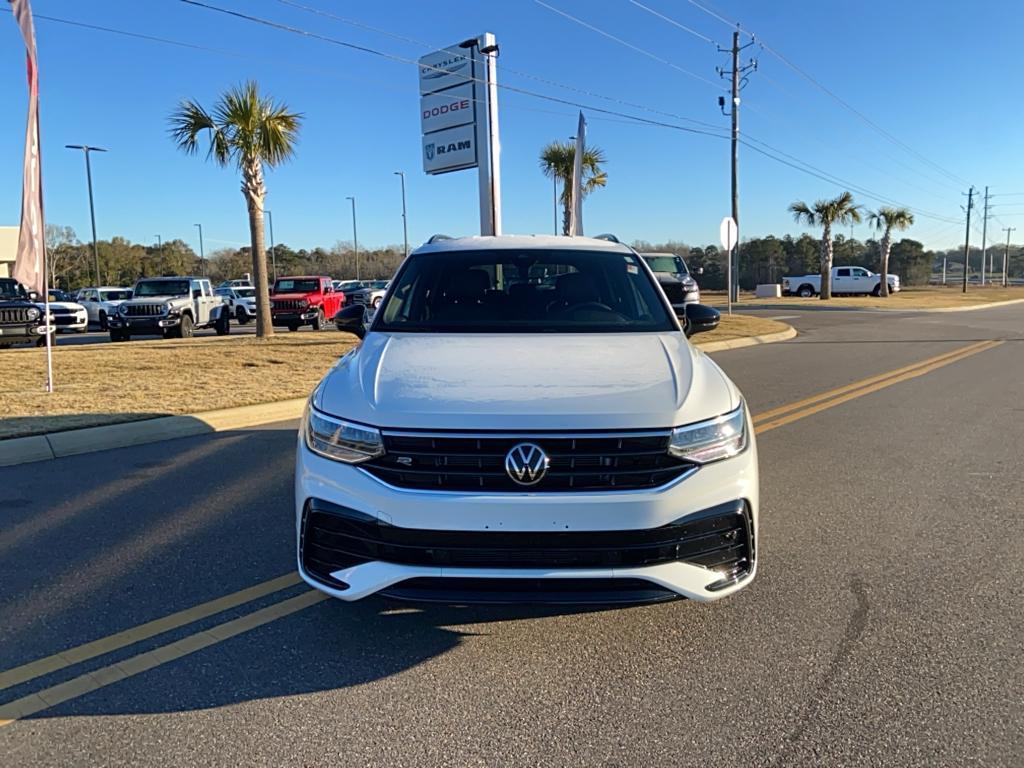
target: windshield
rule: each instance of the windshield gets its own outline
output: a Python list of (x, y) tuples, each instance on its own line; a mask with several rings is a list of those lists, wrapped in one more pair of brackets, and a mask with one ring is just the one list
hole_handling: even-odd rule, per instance
[(65, 292), (57, 290), (52, 290), (48, 292), (48, 298), (50, 302), (73, 302), (72, 298)]
[(653, 272), (658, 272), (687, 275), (689, 273), (685, 263), (681, 257), (674, 255), (644, 255), (643, 257)]
[(345, 291), (352, 291), (357, 290), (363, 288), (363, 283), (356, 281), (343, 281), (338, 284), (338, 290)]
[(235, 288), (235, 293), (238, 298), (249, 298), (254, 297), (256, 292), (254, 288)]
[(654, 285), (630, 253), (575, 250), (508, 250), (434, 253), (411, 256), (395, 280), (390, 297), (373, 328), (377, 331), (514, 333), (535, 332), (644, 332), (677, 330)]
[(19, 284), (15, 280), (7, 279), (2, 279), (0, 282), (0, 298), (5, 299), (15, 299), (24, 298), (25, 295)]
[(186, 279), (181, 280), (173, 280), (141, 281), (136, 284), (134, 291), (134, 297), (161, 296), (171, 296), (190, 295), (190, 281)]
[(131, 292), (127, 290), (112, 290), (108, 291), (100, 291), (100, 299), (103, 301), (118, 301), (130, 298)]
[(278, 293), (310, 293), (319, 291), (320, 283), (318, 279), (313, 278), (311, 279), (281, 279), (275, 282), (273, 292)]

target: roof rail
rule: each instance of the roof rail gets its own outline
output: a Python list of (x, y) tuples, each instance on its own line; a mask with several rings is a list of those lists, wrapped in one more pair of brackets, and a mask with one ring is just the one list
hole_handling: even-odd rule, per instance
[(449, 240), (453, 239), (450, 235), (440, 234), (441, 233), (432, 235), (427, 241), (427, 244), (431, 244), (437, 242), (445, 240)]
[(607, 241), (617, 243), (621, 242), (614, 234), (604, 233), (604, 234), (595, 235), (594, 239)]

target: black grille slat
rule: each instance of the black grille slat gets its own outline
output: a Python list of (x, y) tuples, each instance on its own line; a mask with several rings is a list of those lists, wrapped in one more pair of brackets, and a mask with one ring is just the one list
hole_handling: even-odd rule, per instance
[[(528, 436), (492, 434), (469, 435), (459, 434), (384, 434), (385, 454), (360, 466), (383, 481), (403, 488), (458, 491), (553, 492), (609, 490), (635, 490), (658, 487), (669, 482), (693, 466), (667, 454), (668, 432), (654, 434), (588, 435), (565, 436), (557, 434)], [(515, 483), (505, 472), (505, 456), (513, 446), (526, 440), (542, 446), (550, 461), (549, 471), (543, 480), (528, 488)]]
[(154, 316), (163, 314), (164, 304), (128, 304), (126, 314), (129, 316)]
[(308, 303), (303, 300), (292, 300), (274, 299), (272, 302), (272, 309), (277, 309), (300, 310), (308, 308)]
[(610, 531), (533, 531), (529, 532), (428, 530), (389, 526), (364, 516), (357, 520), (347, 516), (345, 508), (307, 508), (303, 521), (301, 557), (306, 569), (324, 578), (334, 571), (371, 561), (435, 567), (543, 568), (627, 568), (681, 561), (722, 572), (749, 567), (752, 557), (749, 514), (742, 503), (729, 503), (654, 529)]
[(22, 324), (30, 322), (28, 315), (28, 308), (4, 308), (0, 310), (0, 323), (5, 324)]

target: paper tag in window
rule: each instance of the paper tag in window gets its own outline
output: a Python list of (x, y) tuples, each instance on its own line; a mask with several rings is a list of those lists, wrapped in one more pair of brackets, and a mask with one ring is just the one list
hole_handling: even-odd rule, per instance
[(638, 268), (636, 265), (630, 264), (631, 265), (627, 265), (626, 269), (629, 274), (638, 274)]

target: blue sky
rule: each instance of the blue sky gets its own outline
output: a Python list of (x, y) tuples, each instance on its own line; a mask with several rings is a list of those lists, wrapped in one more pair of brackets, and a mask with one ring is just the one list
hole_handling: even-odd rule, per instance
[[(176, 152), (166, 134), (166, 116), (182, 97), (210, 104), (224, 88), (250, 78), (306, 116), (296, 159), (267, 176), (276, 240), (298, 248), (352, 239), (348, 194), (357, 196), (360, 242), (371, 246), (402, 242), (398, 169), (407, 172), (410, 242), (420, 243), (432, 233), (471, 234), (479, 231), (475, 170), (428, 178), (421, 170), (416, 68), (225, 16), (173, 0), (110, 1), (32, 0), (35, 13), (181, 41), (224, 53), (179, 47), (39, 20), (44, 182), (47, 221), (71, 225), (84, 241), (90, 234), (82, 153), (63, 149), (66, 143), (89, 143), (111, 150), (93, 159), (99, 237), (121, 234), (141, 243), (182, 238), (199, 248), (194, 223), (203, 223), (207, 251), (248, 242), (247, 217), (236, 173)], [(1024, 7), (1018, 0), (961, 3), (927, 0), (865, 0), (858, 4), (701, 0), (701, 4), (740, 24), (915, 152), (897, 146), (766, 50), (749, 48), (760, 64), (743, 95), (742, 133), (868, 191), (942, 218), (920, 215), (910, 235), (936, 248), (963, 243), (962, 194), (972, 183), (999, 193), (1024, 192), (1020, 140), (1019, 40)], [(295, 1), (440, 48), (488, 30), (498, 35), (500, 82), (562, 98), (682, 125), (692, 125), (658, 111), (728, 128), (716, 102), (725, 85), (714, 72), (728, 60), (700, 35), (727, 45), (731, 28), (685, 0), (643, 0), (643, 4), (694, 30), (692, 35), (624, 0), (544, 0), (552, 5), (663, 60), (658, 61), (564, 18), (532, 0), (461, 0), (349, 2)], [(586, 110), (590, 141), (606, 150), (609, 184), (586, 201), (586, 232), (614, 232), (625, 240), (717, 242), (719, 221), (729, 210), (729, 141), (631, 122)], [(537, 154), (545, 142), (574, 134), (577, 109), (503, 90), (500, 95), (504, 221), (506, 233), (551, 232), (552, 184), (538, 171)], [(844, 185), (805, 174), (740, 147), (741, 232), (744, 237), (801, 232), (785, 211), (790, 201), (835, 195)], [(0, 96), (5, 107), (0, 132), (0, 224), (18, 223), (25, 101), (23, 51), (12, 16), (0, 13)], [(208, 0), (218, 5), (415, 60), (428, 51), (423, 46), (299, 10), (276, 0)], [(989, 240), (1002, 240), (1002, 226), (1024, 226), (1023, 196), (995, 197)], [(609, 98), (601, 99), (525, 77), (520, 72)], [(880, 203), (859, 193), (858, 199), (872, 208)]]

